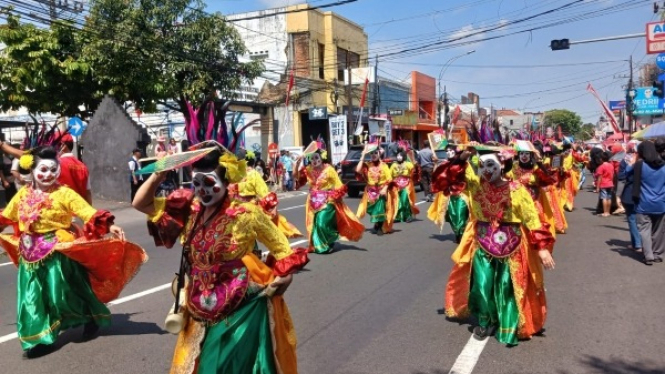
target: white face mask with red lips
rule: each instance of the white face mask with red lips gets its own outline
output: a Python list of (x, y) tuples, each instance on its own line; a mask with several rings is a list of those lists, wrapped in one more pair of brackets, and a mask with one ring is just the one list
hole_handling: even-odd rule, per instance
[(37, 187), (42, 190), (47, 189), (52, 186), (56, 183), (59, 176), (60, 176), (61, 170), (59, 163), (57, 161), (49, 159), (42, 159), (36, 158), (36, 165), (32, 172), (32, 178)]
[(501, 179), (502, 169), (502, 165), (497, 155), (495, 154), (486, 154), (479, 157), (479, 174), (482, 179), (490, 183), (495, 183)]
[(224, 185), (215, 171), (209, 172), (194, 172), (193, 181), (195, 196), (197, 196), (201, 204), (206, 207), (211, 206), (217, 203), (223, 198), (226, 191), (226, 186)]

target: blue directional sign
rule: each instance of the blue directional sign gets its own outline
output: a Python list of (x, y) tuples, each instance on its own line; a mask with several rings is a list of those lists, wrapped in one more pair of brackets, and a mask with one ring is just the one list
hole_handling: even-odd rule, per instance
[(654, 87), (642, 87), (635, 89), (635, 96), (633, 101), (635, 108), (634, 115), (646, 115), (661, 114), (665, 113), (665, 100), (659, 98), (653, 95)]
[(87, 124), (82, 121), (79, 117), (71, 117), (68, 122), (68, 131), (71, 135), (76, 137), (80, 136), (87, 126)]
[(609, 101), (609, 106), (610, 110), (620, 110), (625, 109), (626, 105), (626, 100), (620, 100), (616, 101)]
[(656, 63), (658, 67), (659, 68), (665, 70), (665, 53), (660, 53), (656, 58)]

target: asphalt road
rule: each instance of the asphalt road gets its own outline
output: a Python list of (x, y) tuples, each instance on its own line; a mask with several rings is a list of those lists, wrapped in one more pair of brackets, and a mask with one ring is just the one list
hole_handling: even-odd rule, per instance
[[(455, 247), (448, 226), (442, 234), (424, 215), (428, 203), (423, 203), (419, 222), (396, 225), (394, 234), (377, 237), (368, 232), (359, 243), (344, 243), (330, 255), (312, 255), (307, 269), (296, 275), (286, 297), (298, 332), (300, 374), (367, 374), (371, 373), (426, 374), (465, 373), (472, 365), (453, 366), (464, 362), (460, 355), (470, 339), (469, 325), (449, 321), (437, 312), (443, 303), (443, 290), (451, 265), (450, 256)], [(583, 192), (577, 198), (577, 209), (567, 215), (570, 226), (568, 234), (559, 236), (555, 249), (556, 270), (546, 273), (549, 312), (546, 335), (509, 349), (492, 339), (480, 345), (472, 340), (471, 361), (478, 360), (473, 373), (575, 373), (646, 374), (665, 373), (661, 322), (665, 313), (665, 263), (647, 267), (641, 261), (641, 257), (626, 248), (629, 239), (624, 217), (599, 218), (590, 212), (596, 201), (595, 193)], [(103, 330), (98, 339), (85, 343), (80, 342), (81, 328), (63, 332), (57, 344), (59, 349), (48, 356), (30, 361), (22, 360), (19, 342), (11, 336), (15, 331), (15, 300), (16, 269), (0, 256), (0, 373), (60, 374), (81, 373), (167, 373), (176, 337), (162, 330), (164, 319), (173, 301), (169, 290), (152, 292), (110, 307), (114, 315), (112, 327)], [(170, 283), (178, 265), (179, 250), (156, 249), (146, 231), (143, 217), (130, 209), (114, 211), (129, 238), (147, 248), (150, 260), (123, 293), (123, 298)], [(292, 196), (281, 201), (280, 206), (284, 215), (304, 232), (304, 196)], [(359, 199), (346, 199), (354, 210)]]

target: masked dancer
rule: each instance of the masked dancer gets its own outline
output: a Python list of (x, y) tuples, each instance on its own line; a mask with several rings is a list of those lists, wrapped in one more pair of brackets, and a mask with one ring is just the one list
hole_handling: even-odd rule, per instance
[[(6, 234), (0, 235), (0, 243), (18, 269), (17, 292), (17, 324), (18, 336), (26, 358), (35, 358), (51, 352), (61, 330), (83, 325), (83, 340), (89, 340), (95, 337), (100, 327), (110, 326), (111, 313), (104, 303), (114, 300), (147, 259), (147, 255), (139, 246), (125, 241), (123, 230), (114, 224), (114, 217), (110, 212), (94, 209), (75, 191), (58, 183), (58, 178), (61, 172), (56, 149), (48, 145), (43, 145), (24, 152), (20, 158), (19, 165), (22, 171), (31, 174), (31, 183), (21, 188), (0, 215), (0, 226), (14, 225), (14, 235)], [(79, 217), (85, 224), (82, 230), (72, 227), (73, 217)], [(104, 238), (110, 232), (116, 238)]]
[(327, 152), (320, 149), (306, 156), (309, 160), (309, 165), (305, 167), (300, 166), (302, 159), (297, 160), (293, 173), (293, 178), (296, 182), (296, 188), (300, 188), (306, 184), (310, 185), (306, 206), (306, 224), (309, 237), (309, 251), (321, 254), (333, 252), (335, 242), (341, 238), (350, 241), (360, 241), (365, 227), (343, 201), (343, 197), (347, 194), (347, 186), (342, 183), (334, 167), (327, 163)]
[(273, 222), (288, 238), (295, 238), (303, 236), (299, 230), (293, 225), (287, 221), (285, 217), (279, 214), (277, 210), (278, 200), (276, 193), (270, 191), (261, 174), (255, 167), (257, 161), (255, 154), (251, 151), (242, 151), (242, 155), (246, 162), (247, 171), (245, 176), (239, 183), (235, 184), (230, 187), (230, 193), (232, 198), (254, 203), (263, 208), (264, 212), (270, 216)]
[[(371, 221), (374, 225), (373, 232), (379, 236), (391, 232), (395, 216), (395, 211), (398, 197), (395, 189), (389, 189), (392, 179), (392, 174), (389, 167), (381, 160), (381, 147), (377, 144), (371, 144), (366, 146), (361, 155), (360, 161), (356, 168), (356, 174), (359, 180), (366, 182), (366, 187), (357, 212), (357, 216), (361, 219), (368, 213), (371, 217)], [(370, 163), (364, 163), (363, 161), (368, 153), (370, 154)]]
[[(228, 194), (229, 184), (241, 182), (245, 175), (245, 161), (240, 161), (232, 154), (216, 146), (193, 164), (193, 190), (176, 190), (166, 198), (155, 198), (155, 191), (166, 175), (165, 171), (153, 173), (139, 190), (133, 203), (133, 207), (149, 216), (149, 231), (158, 246), (172, 247), (180, 235), (184, 244), (180, 274), (187, 274), (184, 289), (183, 324), (177, 340), (171, 373), (297, 373), (294, 327), (282, 295), (292, 281), (292, 274), (308, 262), (306, 250), (292, 250), (286, 237), (256, 204), (231, 199)], [(275, 258), (277, 262), (270, 268), (253, 253), (256, 239), (264, 244)]]
[[(446, 191), (436, 191), (434, 201), (428, 210), (428, 218), (436, 224), (443, 230), (444, 221), (450, 223), (455, 238), (455, 242), (459, 244), (463, 234), (469, 221), (469, 197), (466, 189), (453, 189)], [(447, 157), (445, 162), (452, 162), (456, 155), (456, 146), (452, 144), (447, 144), (446, 149)]]
[[(556, 183), (542, 187), (548, 203), (552, 210), (552, 214), (556, 233), (564, 234), (568, 228), (568, 224), (566, 219), (561, 196), (561, 190), (560, 186), (563, 181), (561, 170), (561, 162), (560, 151), (553, 142), (546, 145), (542, 146), (544, 155), (543, 164), (549, 168), (556, 179)], [(537, 146), (541, 146), (540, 144), (534, 144)]]
[(415, 215), (419, 214), (419, 210), (416, 205), (416, 197), (414, 185), (414, 174), (415, 168), (413, 163), (407, 159), (407, 148), (400, 148), (396, 156), (396, 161), (390, 166), (391, 176), (398, 197), (397, 202), (396, 214), (394, 222), (412, 222)]
[(440, 190), (445, 191), (455, 188), (467, 188), (471, 196), (472, 221), (465, 232), (461, 242), (452, 257), (454, 264), (446, 287), (445, 298), (446, 315), (455, 318), (463, 318), (470, 314), (476, 318), (479, 325), (474, 328), (474, 335), (481, 339), (496, 333), (497, 341), (509, 345), (517, 345), (519, 339), (528, 338), (540, 332), (544, 326), (546, 315), (545, 289), (543, 279), (543, 267), (550, 269), (555, 266), (550, 252), (555, 241), (549, 231), (542, 226), (530, 194), (521, 184), (507, 180), (506, 174), (511, 168), (512, 152), (502, 151), (482, 154), (479, 158), (479, 171), (478, 176), (466, 162), (472, 151), (466, 150), (454, 161), (440, 165), (434, 173), (434, 182)]

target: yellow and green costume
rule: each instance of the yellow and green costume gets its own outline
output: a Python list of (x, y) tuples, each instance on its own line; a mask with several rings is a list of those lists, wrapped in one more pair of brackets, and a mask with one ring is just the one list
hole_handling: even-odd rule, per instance
[(237, 198), (246, 202), (251, 202), (260, 205), (263, 209), (271, 218), (280, 231), (285, 234), (288, 238), (295, 238), (303, 236), (301, 232), (293, 225), (287, 221), (285, 217), (281, 215), (277, 212), (277, 207), (278, 203), (277, 196), (274, 192), (271, 192), (259, 172), (254, 169), (249, 169), (245, 177), (237, 185), (237, 189), (232, 189), (233, 193), (232, 197)]
[(397, 197), (397, 206), (395, 210), (395, 222), (405, 222), (409, 221), (420, 212), (416, 205), (416, 197), (413, 179), (414, 165), (409, 161), (405, 161), (401, 163), (396, 162), (392, 164), (390, 168), (392, 181), (396, 189)]
[(366, 186), (359, 206), (357, 212), (357, 216), (360, 220), (368, 213), (371, 217), (371, 222), (378, 226), (383, 233), (388, 233), (392, 231), (392, 227), (394, 220), (398, 197), (396, 189), (389, 189), (392, 179), (392, 174), (390, 168), (384, 163), (379, 161), (377, 164), (370, 162), (364, 164), (358, 179), (366, 182)]
[(467, 227), (460, 244), (452, 256), (454, 263), (446, 288), (445, 297), (446, 314), (451, 317), (461, 318), (470, 314), (476, 317), (481, 327), (497, 327), (496, 339), (511, 346), (517, 344), (519, 338), (527, 338), (542, 330), (546, 316), (546, 305), (542, 266), (537, 251), (541, 249), (551, 250), (554, 240), (550, 232), (543, 228), (530, 194), (523, 186), (515, 182), (509, 182), (496, 186), (480, 180), (469, 164), (449, 164), (436, 173), (434, 181), (440, 191), (467, 189), (471, 197), (471, 221)]
[[(42, 192), (27, 186), (20, 189), (0, 215), (0, 225), (13, 225), (15, 233), (0, 235), (0, 243), (11, 259), (18, 267), (17, 296), (17, 328), (20, 342), (25, 351), (39, 344), (53, 344), (61, 330), (85, 324), (93, 321), (99, 326), (109, 326), (111, 319), (110, 312), (104, 303), (114, 300), (147, 259), (145, 251), (135, 244), (114, 239), (102, 239), (113, 223), (114, 217), (108, 212), (94, 209), (76, 192), (64, 186), (55, 186), (50, 192)], [(85, 224), (83, 231), (72, 229), (72, 217), (79, 217)]]
[(361, 240), (365, 227), (343, 201), (343, 196), (347, 193), (347, 188), (341, 181), (337, 173), (331, 165), (324, 165), (319, 171), (310, 165), (297, 171), (296, 179), (298, 189), (308, 183), (310, 187), (306, 205), (306, 224), (309, 235), (309, 251), (321, 254), (332, 251), (334, 243), (341, 238), (344, 240), (355, 241)]
[[(176, 344), (171, 370), (172, 374), (262, 373), (266, 374), (297, 373), (296, 336), (291, 318), (282, 296), (267, 297), (262, 291), (278, 276), (292, 274), (308, 262), (306, 249), (293, 250), (284, 236), (257, 204), (226, 200), (208, 222), (201, 222), (205, 208), (193, 201), (193, 192), (186, 190), (176, 190), (167, 198), (155, 198), (155, 212), (149, 218), (149, 231), (158, 246), (172, 247), (180, 236), (185, 248), (188, 268), (183, 311), (184, 323)], [(276, 261), (270, 266), (264, 264), (253, 252), (256, 240), (264, 244)]]

